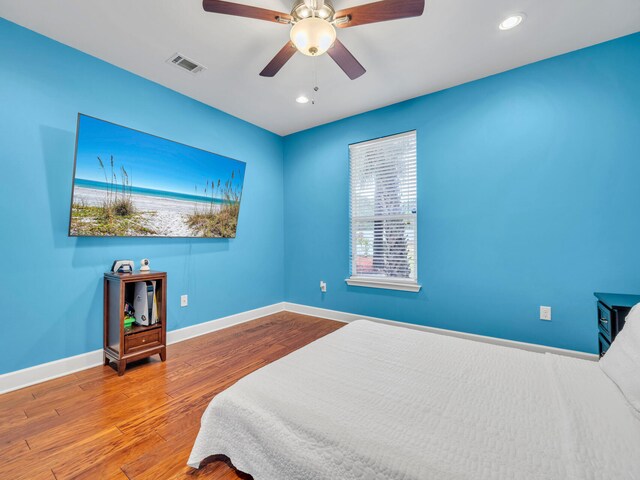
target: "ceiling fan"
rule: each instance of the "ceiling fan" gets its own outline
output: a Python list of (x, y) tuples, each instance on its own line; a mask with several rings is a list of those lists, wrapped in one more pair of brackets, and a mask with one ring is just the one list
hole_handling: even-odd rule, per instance
[(319, 56), (326, 52), (352, 80), (364, 74), (366, 70), (343, 44), (336, 37), (336, 28), (346, 28), (360, 25), (419, 16), (424, 12), (424, 0), (384, 0), (336, 11), (328, 0), (297, 0), (289, 14), (262, 8), (239, 4), (221, 0), (203, 0), (203, 9), (208, 12), (258, 19), (292, 26), (290, 33), (290, 40), (259, 74), (265, 77), (273, 77), (297, 51), (309, 56)]

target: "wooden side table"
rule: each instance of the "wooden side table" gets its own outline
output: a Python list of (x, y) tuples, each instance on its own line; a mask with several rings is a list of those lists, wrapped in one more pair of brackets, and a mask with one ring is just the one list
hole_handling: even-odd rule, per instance
[[(166, 272), (147, 271), (149, 272), (119, 273), (108, 272), (104, 274), (104, 365), (108, 365), (112, 360), (116, 365), (119, 376), (124, 375), (127, 363), (157, 354), (159, 354), (162, 361), (166, 361), (166, 296), (167, 276)], [(148, 326), (134, 324), (131, 328), (125, 330), (124, 319), (125, 302), (133, 303), (135, 283), (150, 281), (155, 282), (155, 286), (158, 322)]]

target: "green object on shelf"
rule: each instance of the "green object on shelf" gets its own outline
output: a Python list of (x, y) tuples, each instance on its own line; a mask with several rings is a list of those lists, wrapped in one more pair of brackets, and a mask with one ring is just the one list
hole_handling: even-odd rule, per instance
[(130, 328), (135, 321), (135, 318), (133, 317), (125, 317), (124, 320), (124, 327), (126, 328)]

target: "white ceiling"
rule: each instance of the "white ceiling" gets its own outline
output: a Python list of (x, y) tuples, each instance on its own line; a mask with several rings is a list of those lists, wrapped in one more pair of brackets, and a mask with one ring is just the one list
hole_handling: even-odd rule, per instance
[[(338, 36), (368, 71), (360, 78), (352, 82), (327, 55), (314, 59), (297, 53), (273, 79), (257, 75), (287, 41), (290, 27), (264, 21), (205, 13), (199, 0), (0, 0), (0, 16), (276, 133), (283, 135), (456, 85), (635, 32), (640, 31), (640, 0), (427, 0), (425, 12), (421, 17), (338, 30)], [(205, 65), (209, 69), (195, 76), (164, 62), (176, 51)], [(526, 12), (528, 18), (521, 26), (509, 31), (500, 31), (496, 25), (512, 12)], [(245, 0), (248, 4), (288, 12), (293, 0)], [(313, 95), (315, 61), (319, 87), (315, 105), (294, 103), (299, 94)], [(364, 0), (334, 0), (336, 9), (368, 2)]]

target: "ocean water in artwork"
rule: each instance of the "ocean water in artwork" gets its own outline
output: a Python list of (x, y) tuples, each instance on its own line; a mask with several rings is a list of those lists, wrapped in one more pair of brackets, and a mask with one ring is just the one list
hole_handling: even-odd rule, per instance
[(71, 236), (143, 236), (233, 238), (236, 234), (246, 163), (83, 115), (79, 115), (70, 232)]

